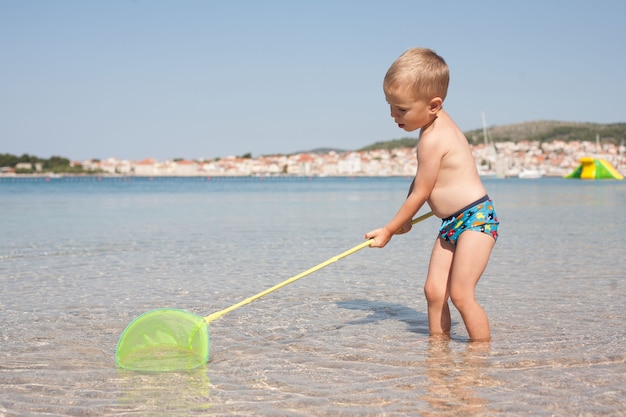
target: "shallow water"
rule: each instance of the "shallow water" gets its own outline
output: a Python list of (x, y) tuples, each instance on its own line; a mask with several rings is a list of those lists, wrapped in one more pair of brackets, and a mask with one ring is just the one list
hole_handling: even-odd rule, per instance
[(408, 179), (154, 179), (0, 180), (0, 278), (1, 282), (0, 415), (98, 415), (421, 416), (448, 415), (483, 416), (517, 415), (556, 416), (626, 415), (626, 297), (624, 253), (626, 182), (590, 182), (558, 179), (485, 181), (501, 220), (501, 235), (476, 293), (491, 319), (493, 341), (488, 345), (468, 345), (464, 326), (454, 309), (451, 342), (429, 340), (422, 287), (431, 246), (439, 224), (435, 218), (416, 225), (410, 234), (396, 237), (384, 250), (363, 250), (210, 323), (210, 363), (192, 372), (142, 373), (115, 368), (116, 342), (127, 324), (144, 311), (165, 307), (180, 308), (202, 315), (221, 310), (359, 244), (364, 233), (392, 217), (407, 191)]

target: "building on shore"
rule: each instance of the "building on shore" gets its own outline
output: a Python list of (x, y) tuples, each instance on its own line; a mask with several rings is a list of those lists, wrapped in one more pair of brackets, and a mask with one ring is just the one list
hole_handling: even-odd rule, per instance
[[(101, 172), (110, 175), (133, 176), (274, 176), (281, 175), (304, 176), (413, 176), (417, 167), (415, 148), (397, 148), (390, 150), (357, 151), (318, 153), (306, 152), (288, 155), (272, 155), (249, 158), (230, 156), (222, 158), (193, 160), (183, 159), (161, 161), (151, 158), (135, 161), (113, 158), (82, 161), (83, 169)], [(515, 177), (533, 170), (547, 176), (565, 176), (578, 166), (581, 158), (589, 156), (606, 160), (622, 175), (626, 175), (625, 146), (610, 143), (602, 144), (598, 140), (594, 142), (566, 142), (562, 141), (542, 142), (536, 141), (498, 142), (490, 146), (483, 144), (471, 146), (479, 173), (484, 176)], [(1, 169), (0, 175), (15, 175), (10, 169)]]

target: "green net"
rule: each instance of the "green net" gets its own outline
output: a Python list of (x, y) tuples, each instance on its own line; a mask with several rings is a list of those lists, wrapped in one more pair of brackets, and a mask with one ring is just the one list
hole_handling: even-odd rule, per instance
[(126, 328), (120, 337), (117, 347), (116, 356), (117, 365), (121, 368), (140, 371), (163, 371), (186, 370), (194, 369), (207, 363), (209, 354), (209, 337), (208, 324), (203, 317), (179, 309), (158, 309), (144, 313), (132, 321)]

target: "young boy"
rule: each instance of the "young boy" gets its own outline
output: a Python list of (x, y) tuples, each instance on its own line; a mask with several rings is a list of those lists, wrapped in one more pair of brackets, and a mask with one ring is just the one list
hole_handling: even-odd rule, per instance
[(449, 74), (446, 62), (432, 50), (420, 48), (406, 50), (391, 66), (384, 79), (384, 92), (394, 120), (400, 128), (408, 132), (420, 129), (417, 151), (418, 169), (410, 187), (408, 197), (388, 224), (365, 235), (366, 239), (375, 239), (370, 246), (383, 248), (395, 234), (407, 233), (411, 228), (411, 220), (426, 201), (437, 217), (442, 218), (442, 224), (432, 250), (424, 291), (427, 300), (429, 329), (431, 336), (449, 336), (451, 324), (448, 298), (461, 314), (471, 341), (490, 341), (490, 331), (488, 319), (483, 309), (475, 300), (475, 288), (485, 268), (498, 235), (498, 220), (493, 206), (480, 179), (467, 139), (442, 106), (447, 93)]

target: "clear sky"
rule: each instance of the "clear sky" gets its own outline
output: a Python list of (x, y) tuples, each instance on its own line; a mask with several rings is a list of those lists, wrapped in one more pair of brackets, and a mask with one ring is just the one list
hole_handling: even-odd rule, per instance
[(451, 70), (450, 90), (444, 106), (464, 131), (482, 127), (481, 112), (485, 113), (488, 126), (539, 120), (609, 123), (626, 121), (626, 2), (619, 0), (429, 1), (305, 0), (134, 0), (0, 0), (0, 153), (29, 154), (45, 158), (56, 155), (76, 160), (115, 157), (127, 159), (215, 158), (231, 155), (289, 153), (321, 147), (356, 149), (380, 141), (416, 135), (399, 130), (391, 118), (382, 91), (382, 79), (391, 62), (410, 46), (431, 47), (445, 58)]

